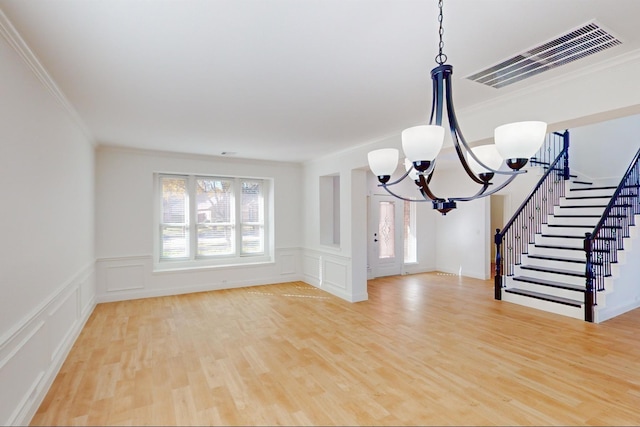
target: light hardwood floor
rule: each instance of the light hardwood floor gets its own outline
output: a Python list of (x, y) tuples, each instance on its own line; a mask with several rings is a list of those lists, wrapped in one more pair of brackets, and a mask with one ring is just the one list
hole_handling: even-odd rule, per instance
[(104, 304), (98, 304), (32, 422), (37, 425), (386, 425), (640, 425), (640, 309), (598, 325), (493, 300), (492, 282), (435, 273), (370, 280), (368, 302), (351, 304), (301, 282)]

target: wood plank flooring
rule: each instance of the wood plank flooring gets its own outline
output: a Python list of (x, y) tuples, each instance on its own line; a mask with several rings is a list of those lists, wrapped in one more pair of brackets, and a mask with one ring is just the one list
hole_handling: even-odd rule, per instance
[(34, 418), (31, 425), (640, 425), (640, 309), (598, 325), (493, 300), (492, 282), (435, 273), (383, 278), (368, 282), (369, 301), (352, 304), (300, 282), (103, 304), (98, 304)]

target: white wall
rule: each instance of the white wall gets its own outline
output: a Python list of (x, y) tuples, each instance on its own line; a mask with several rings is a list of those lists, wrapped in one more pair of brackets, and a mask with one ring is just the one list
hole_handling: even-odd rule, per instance
[[(468, 202), (457, 202), (457, 208), (451, 211), (444, 216), (439, 214), (436, 223), (436, 269), (448, 273), (483, 279), (488, 279), (490, 275), (490, 244), (491, 240), (490, 219), (490, 207), (489, 198), (482, 198)], [(435, 195), (439, 197), (459, 197), (473, 195), (478, 189), (478, 185), (469, 179), (461, 167), (456, 167), (437, 171), (437, 175), (432, 179), (431, 188)]]
[[(201, 156), (101, 147), (97, 152), (96, 247), (99, 301), (109, 301), (290, 281), (301, 280), (301, 167), (297, 164), (243, 160), (223, 157)], [(178, 271), (154, 271), (154, 176), (155, 172), (273, 178), (275, 198), (275, 262), (257, 266), (247, 265), (240, 267), (215, 267)]]
[[(0, 13), (0, 48), (0, 130), (2, 137), (0, 144), (0, 181), (2, 185), (0, 219), (3, 228), (0, 249), (0, 376), (0, 424), (27, 424), (43, 398), (83, 325), (95, 305), (94, 258), (94, 148), (63, 105), (64, 99), (52, 97), (53, 84), (35, 63), (29, 68), (18, 54), (21, 44), (1, 11)], [(20, 51), (23, 56), (29, 57), (29, 51)], [(38, 79), (33, 71), (41, 73)]]
[(640, 115), (634, 115), (583, 126), (577, 127), (570, 130), (570, 151), (571, 167), (578, 173), (597, 180), (608, 179), (618, 183), (640, 146)]

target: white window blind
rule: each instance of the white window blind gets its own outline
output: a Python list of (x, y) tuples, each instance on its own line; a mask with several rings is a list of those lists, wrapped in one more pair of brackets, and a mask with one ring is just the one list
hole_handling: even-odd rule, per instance
[(189, 257), (189, 226), (188, 224), (189, 202), (186, 177), (174, 177), (162, 176), (161, 181), (162, 200), (160, 232), (161, 236), (160, 255), (161, 259), (182, 259)]
[(266, 180), (228, 177), (157, 174), (160, 208), (158, 258), (160, 262), (174, 261), (193, 262), (212, 260), (225, 260), (230, 263), (241, 257), (254, 257), (266, 254)]
[(201, 257), (221, 255), (231, 255), (235, 253), (235, 224), (234, 205), (233, 180), (218, 178), (197, 178), (196, 183), (197, 237), (197, 256)]

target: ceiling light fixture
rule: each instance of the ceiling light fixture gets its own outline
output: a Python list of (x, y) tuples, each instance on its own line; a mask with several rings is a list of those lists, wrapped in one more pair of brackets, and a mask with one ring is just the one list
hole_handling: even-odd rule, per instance
[[(453, 106), (451, 76), (454, 68), (446, 63), (447, 57), (443, 52), (443, 0), (438, 2), (439, 42), (439, 52), (435, 59), (437, 65), (431, 72), (433, 87), (432, 107), (429, 125), (422, 125), (409, 128), (402, 132), (402, 147), (406, 157), (405, 164), (406, 172), (397, 181), (389, 182), (398, 165), (399, 151), (393, 148), (375, 150), (368, 153), (369, 166), (380, 182), (379, 186), (383, 188), (390, 194), (402, 200), (420, 202), (431, 201), (434, 208), (444, 215), (451, 210), (456, 208), (456, 202), (469, 201), (488, 196), (495, 193), (508, 185), (519, 174), (526, 172), (521, 170), (538, 150), (544, 141), (547, 126), (545, 122), (529, 121), (508, 124), (496, 128), (494, 134), (495, 144), (491, 144), (470, 148), (460, 130)], [(437, 197), (429, 187), (435, 169), (436, 159), (443, 145), (445, 129), (441, 124), (445, 113), (452, 139), (458, 158), (469, 178), (481, 186), (477, 193), (471, 196), (446, 198)], [(400, 183), (407, 177), (412, 178), (420, 191), (422, 199), (405, 198), (392, 192), (389, 187)], [(495, 174), (508, 176), (502, 183), (495, 185), (491, 181)], [(508, 168), (501, 168), (505, 161)]]

